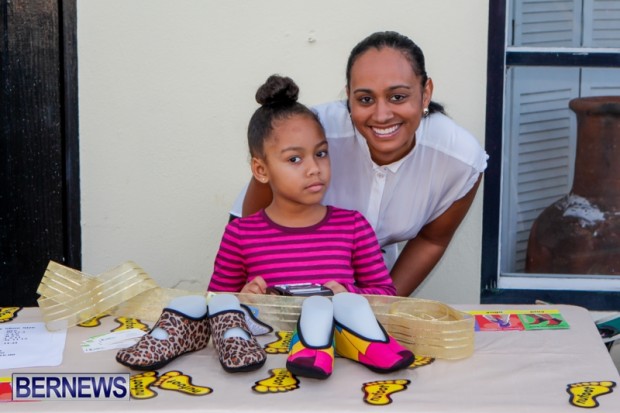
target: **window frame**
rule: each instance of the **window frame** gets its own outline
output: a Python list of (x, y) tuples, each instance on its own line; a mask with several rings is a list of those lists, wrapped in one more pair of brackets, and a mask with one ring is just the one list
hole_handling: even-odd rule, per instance
[[(481, 288), (480, 302), (484, 304), (506, 304), (533, 303), (537, 300), (548, 302), (577, 305), (599, 311), (620, 309), (620, 291), (604, 290), (597, 291), (572, 289), (541, 289), (499, 288), (500, 268), (499, 264), (500, 250), (500, 231), (501, 213), (500, 208), (502, 176), (502, 157), (505, 80), (507, 66), (620, 67), (620, 53), (614, 53), (589, 49), (579, 49), (578, 54), (576, 49), (546, 50), (518, 47), (506, 47), (506, 17), (510, 0), (490, 2), (489, 7), (486, 113), (485, 130), (485, 148), (489, 158), (484, 177), (483, 194)], [(572, 278), (560, 274), (557, 278)]]

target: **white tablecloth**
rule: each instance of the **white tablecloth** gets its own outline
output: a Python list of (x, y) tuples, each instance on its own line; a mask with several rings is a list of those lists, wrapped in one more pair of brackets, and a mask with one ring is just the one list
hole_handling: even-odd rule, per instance
[[(524, 413), (529, 412), (576, 412), (581, 409), (569, 404), (568, 384), (608, 381), (620, 384), (620, 377), (588, 312), (583, 308), (571, 306), (508, 306), (454, 306), (462, 310), (538, 309), (558, 309), (571, 327), (565, 330), (475, 332), (475, 354), (465, 360), (436, 360), (428, 365), (384, 375), (375, 373), (350, 360), (337, 358), (333, 376), (324, 381), (299, 378), (299, 388), (288, 392), (261, 394), (251, 390), (256, 382), (268, 378), (270, 369), (285, 367), (286, 355), (269, 355), (266, 365), (256, 372), (229, 374), (222, 369), (211, 344), (204, 350), (182, 356), (158, 371), (160, 376), (170, 371), (179, 371), (191, 377), (191, 383), (212, 388), (212, 393), (202, 396), (191, 396), (180, 392), (156, 388), (157, 396), (145, 400), (115, 401), (10, 402), (0, 404), (1, 412), (26, 411), (30, 412), (141, 411), (167, 412), (184, 411), (223, 412), (270, 412), (279, 411), (324, 412), (347, 411), (460, 412)], [(13, 372), (46, 373), (78, 373), (129, 372), (139, 374), (115, 362), (115, 350), (85, 354), (79, 345), (84, 339), (111, 331), (120, 324), (111, 317), (105, 317), (100, 326), (93, 328), (75, 327), (69, 328), (63, 363), (57, 367), (24, 368), (12, 371), (0, 370), (0, 377), (10, 377)], [(365, 403), (362, 385), (370, 381), (410, 380), (407, 389), (391, 395), (392, 403), (384, 406), (376, 406)], [(599, 397), (596, 412), (620, 412), (620, 388), (615, 391)], [(19, 312), (14, 322), (40, 321), (39, 309), (27, 308)], [(275, 334), (259, 338), (264, 343), (276, 341)]]

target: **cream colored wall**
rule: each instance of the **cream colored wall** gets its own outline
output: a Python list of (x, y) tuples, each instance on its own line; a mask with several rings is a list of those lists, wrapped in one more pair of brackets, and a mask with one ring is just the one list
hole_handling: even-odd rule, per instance
[[(435, 82), (434, 99), (445, 104), (451, 116), (483, 141), (484, 132), (488, 1), (482, 0), (455, 1), (451, 0), (317, 0), (310, 2), (282, 0), (238, 1), (205, 0), (78, 0), (78, 30), (80, 153), (83, 270), (94, 275), (130, 259), (141, 265), (162, 287), (205, 289), (231, 203), (250, 176), (244, 130), (255, 107), (254, 90), (272, 73), (289, 75), (301, 86), (300, 101), (310, 105), (343, 97), (344, 71), (349, 50), (366, 35), (378, 30), (396, 30), (413, 38), (425, 51), (428, 72)], [(479, 303), (482, 191), (442, 262), (416, 295), (452, 303)]]

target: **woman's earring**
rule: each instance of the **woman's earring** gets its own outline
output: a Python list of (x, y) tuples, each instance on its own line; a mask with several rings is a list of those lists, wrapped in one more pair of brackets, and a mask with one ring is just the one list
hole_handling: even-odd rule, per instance
[(429, 115), (429, 111), (428, 107), (425, 107), (423, 111), (423, 117), (428, 117)]

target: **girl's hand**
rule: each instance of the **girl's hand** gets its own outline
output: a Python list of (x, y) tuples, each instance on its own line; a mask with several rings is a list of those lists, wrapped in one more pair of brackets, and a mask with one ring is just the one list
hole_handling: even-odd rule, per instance
[(267, 289), (267, 285), (265, 281), (262, 277), (258, 276), (246, 284), (239, 293), (254, 294), (265, 294)]
[(335, 281), (329, 281), (324, 284), (324, 286), (332, 290), (334, 294), (337, 294), (343, 292), (347, 292), (347, 289), (341, 284)]

